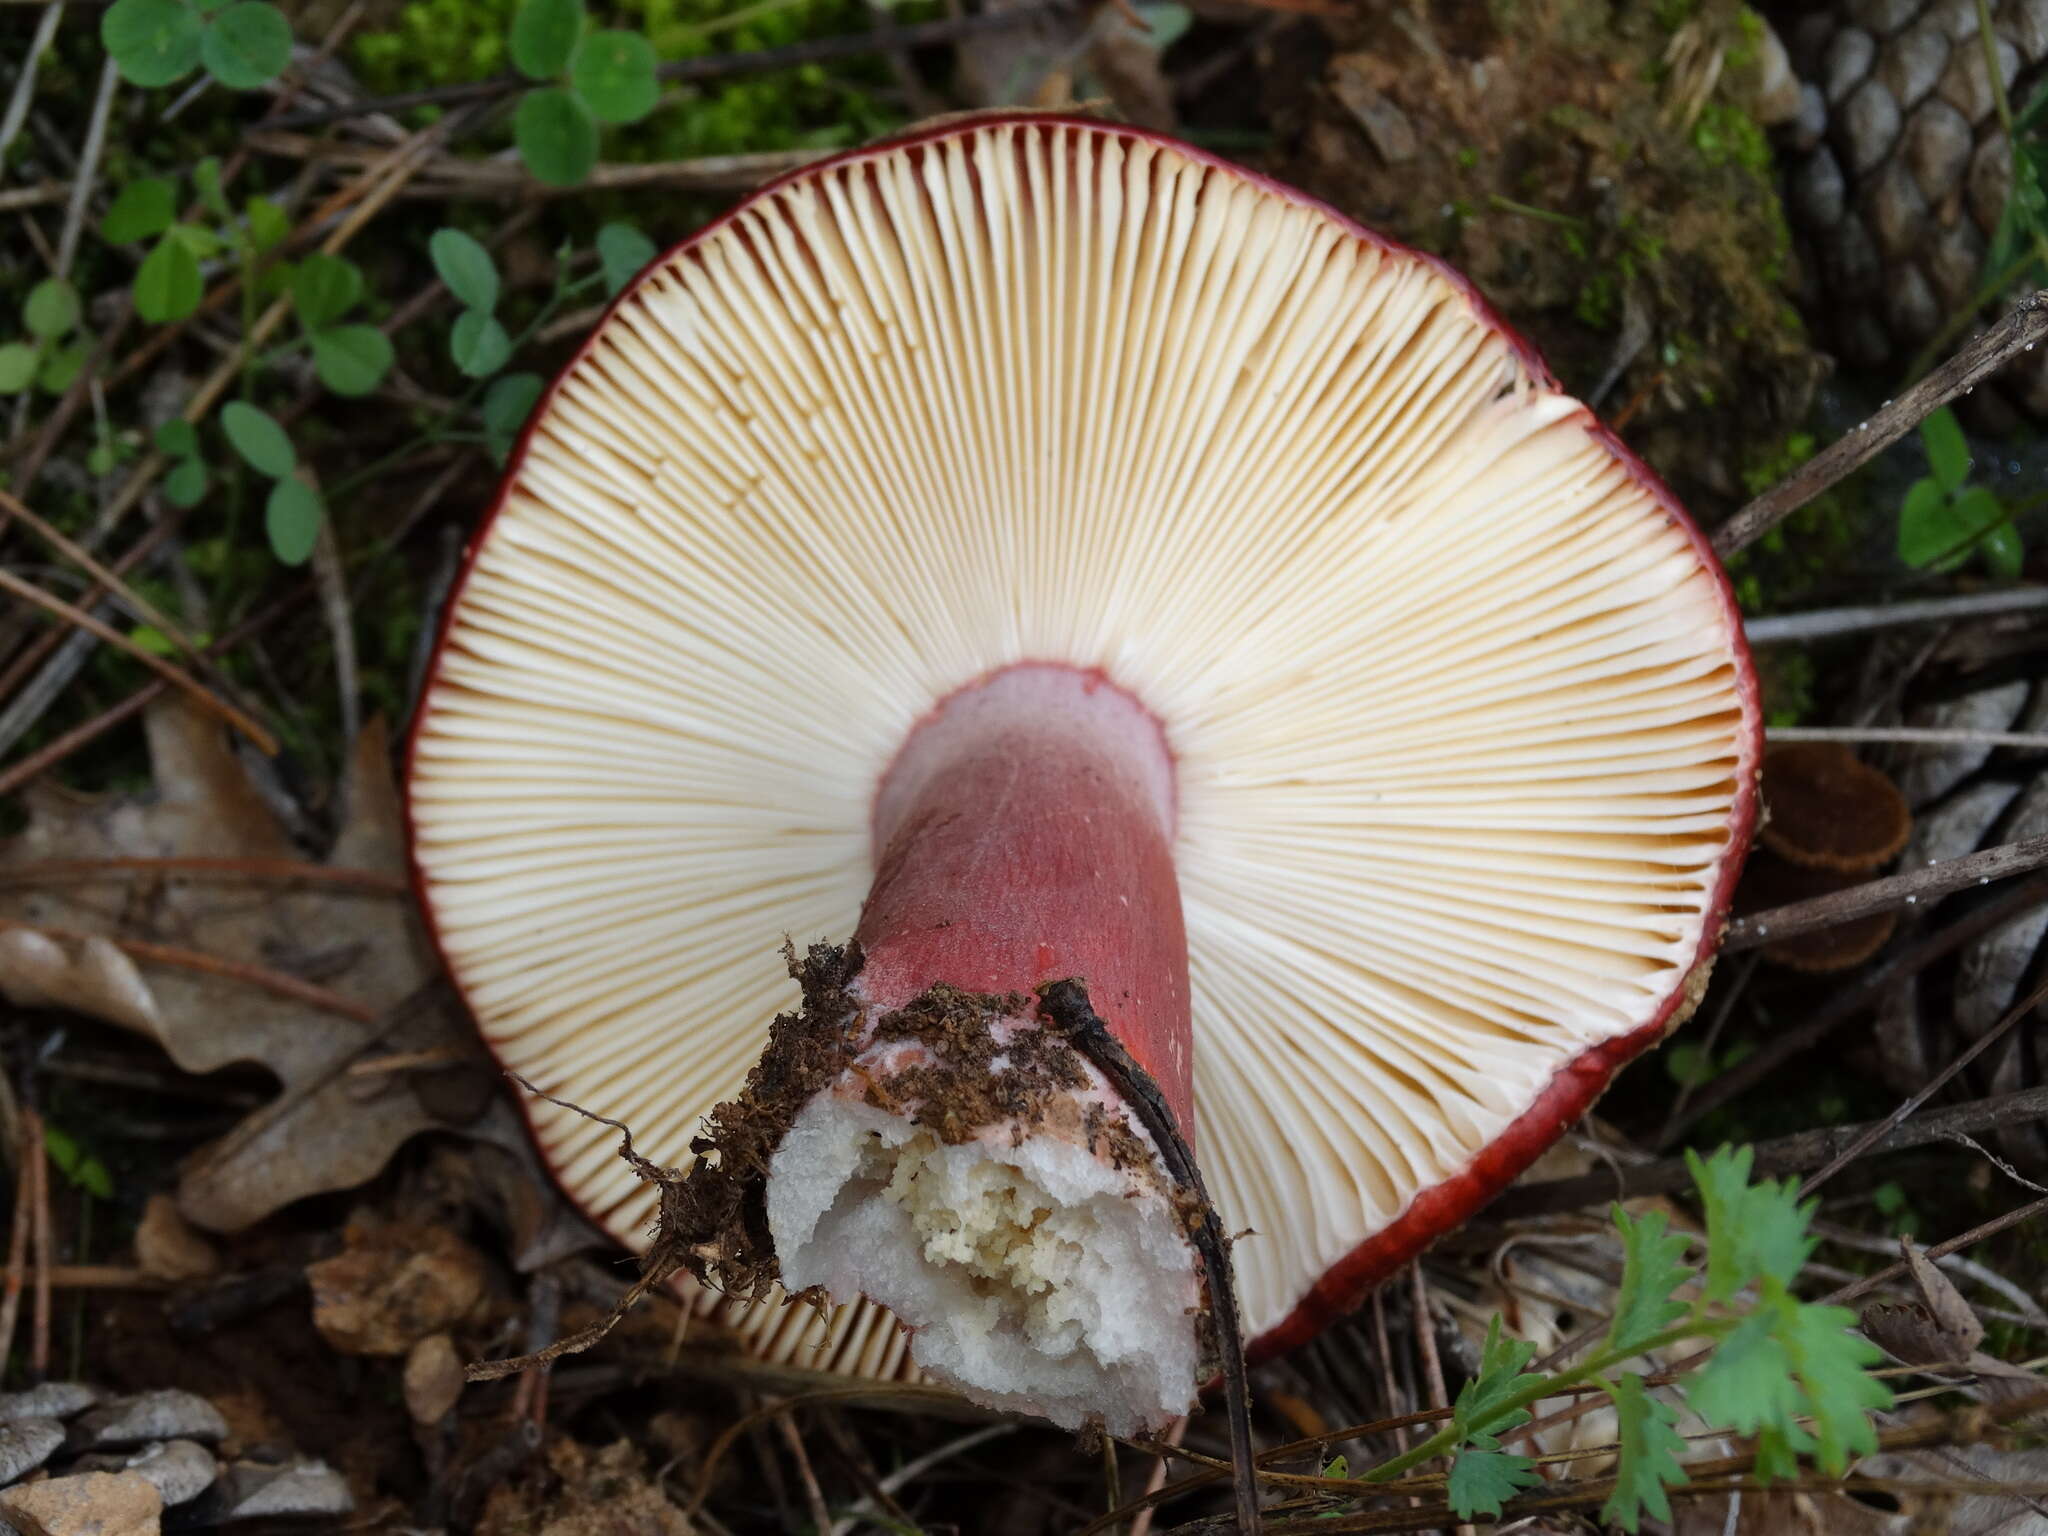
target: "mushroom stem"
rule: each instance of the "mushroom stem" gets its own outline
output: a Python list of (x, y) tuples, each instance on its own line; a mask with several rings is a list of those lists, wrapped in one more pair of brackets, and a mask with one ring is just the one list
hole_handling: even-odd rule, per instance
[(913, 1330), (918, 1363), (983, 1403), (1124, 1433), (1159, 1426), (1186, 1410), (1196, 1383), (1200, 1290), (1176, 1161), (1185, 1147), (1160, 1148), (1147, 1111), (1069, 1043), (1069, 1021), (1032, 995), (1058, 981), (1093, 1007), (1173, 1111), (1162, 1126), (1191, 1123), (1191, 1061), (1186, 948), (1172, 858), (1173, 769), (1156, 722), (1101, 675), (1063, 667), (1017, 666), (954, 694), (915, 729), (884, 780), (874, 809), (877, 874), (856, 932), (862, 967), (843, 993), (857, 1015), (796, 1024), (784, 1040), (852, 1050), (843, 1067), (800, 1106), (769, 1163), (763, 1203), (783, 1284), (880, 1301)]
[(900, 1008), (939, 984), (985, 994), (1031, 994), (1048, 982), (1078, 977), (1098, 1013), (1161, 1089), (1184, 1135), (1194, 1136), (1187, 949), (1171, 846), (1175, 820), (1174, 764), (1158, 724), (1137, 701), (1096, 672), (1030, 663), (1004, 669), (950, 696), (915, 728), (882, 782), (873, 814), (878, 868), (855, 935), (865, 963), (856, 988), (875, 1008)]

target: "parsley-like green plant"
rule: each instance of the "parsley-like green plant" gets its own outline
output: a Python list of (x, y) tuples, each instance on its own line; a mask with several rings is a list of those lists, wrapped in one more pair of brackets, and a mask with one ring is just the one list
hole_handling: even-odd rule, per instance
[(1930, 473), (1911, 484), (1899, 510), (1897, 552), (1902, 562), (1913, 569), (1951, 570), (1977, 555), (1992, 575), (2010, 581), (2020, 577), (2024, 554), (2022, 539), (2013, 522), (2014, 514), (1991, 489), (1969, 484), (1973, 460), (1968, 442), (1953, 412), (1943, 406), (1922, 421), (1920, 430)]
[[(1806, 1457), (1833, 1475), (1878, 1446), (1869, 1414), (1892, 1405), (1892, 1393), (1869, 1372), (1882, 1353), (1853, 1328), (1850, 1310), (1799, 1299), (1791, 1289), (1816, 1243), (1808, 1230), (1817, 1201), (1800, 1202), (1794, 1179), (1752, 1181), (1753, 1153), (1724, 1147), (1707, 1159), (1686, 1155), (1707, 1217), (1704, 1266), (1689, 1261), (1692, 1240), (1672, 1232), (1660, 1211), (1633, 1217), (1617, 1205), (1612, 1216), (1624, 1248), (1623, 1272), (1606, 1335), (1572, 1365), (1553, 1374), (1530, 1371), (1535, 1345), (1508, 1337), (1495, 1317), (1482, 1350), (1480, 1368), (1458, 1394), (1448, 1425), (1413, 1449), (1360, 1474), (1365, 1483), (1388, 1482), (1441, 1456), (1452, 1456), (1447, 1497), (1460, 1520), (1499, 1515), (1508, 1499), (1541, 1481), (1534, 1460), (1506, 1447), (1504, 1437), (1529, 1422), (1534, 1404), (1574, 1388), (1598, 1387), (1614, 1405), (1619, 1445), (1614, 1487), (1600, 1518), (1634, 1533), (1645, 1516), (1669, 1520), (1668, 1490), (1686, 1483), (1678, 1409), (1681, 1402), (1709, 1431), (1755, 1438), (1758, 1472), (1769, 1479), (1791, 1475)], [(1712, 1347), (1704, 1362), (1665, 1388), (1651, 1389), (1627, 1364), (1679, 1345)]]
[(522, 158), (539, 181), (567, 187), (584, 181), (596, 164), (600, 125), (638, 122), (653, 110), (658, 96), (655, 49), (643, 34), (622, 29), (587, 30), (583, 0), (522, 0), (509, 29), (509, 50), (516, 68), (540, 87), (524, 92), (514, 115), (514, 138)]

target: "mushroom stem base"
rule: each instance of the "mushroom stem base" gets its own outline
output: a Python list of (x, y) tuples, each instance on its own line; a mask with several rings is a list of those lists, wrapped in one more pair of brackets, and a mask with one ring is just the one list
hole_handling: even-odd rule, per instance
[(1098, 1071), (1018, 1000), (936, 989), (910, 1006), (881, 1016), (863, 1030), (858, 1053), (832, 1083), (804, 1104), (771, 1160), (765, 1194), (766, 1214), (785, 1287), (821, 1288), (841, 1302), (863, 1294), (890, 1308), (916, 1335), (913, 1352), (923, 1369), (987, 1406), (1038, 1414), (1071, 1429), (1093, 1421), (1120, 1435), (1157, 1428), (1188, 1408), (1197, 1384), (1201, 1294), (1184, 1212), (1148, 1133)]

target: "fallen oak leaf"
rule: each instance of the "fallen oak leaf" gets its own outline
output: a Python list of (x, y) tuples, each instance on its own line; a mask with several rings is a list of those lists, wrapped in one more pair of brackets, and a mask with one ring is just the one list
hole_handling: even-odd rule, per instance
[(154, 1037), (163, 1024), (153, 994), (133, 962), (114, 943), (97, 935), (84, 935), (67, 942), (45, 931), (24, 926), (0, 931), (0, 996), (23, 1008), (61, 1008), (92, 1015)]
[[(345, 1069), (365, 1052), (478, 1051), (471, 1030), (433, 984), (440, 971), (412, 904), (362, 884), (296, 885), (185, 878), (168, 869), (122, 882), (51, 883), (0, 892), (0, 918), (122, 947), (153, 1008), (84, 1010), (153, 1037), (182, 1070), (202, 1075), (236, 1063), (259, 1063), (280, 1079), (280, 1096), (190, 1161), (181, 1174), (177, 1200), (187, 1220), (212, 1231), (237, 1231), (303, 1195), (355, 1186), (378, 1174), (398, 1146), (418, 1132), (448, 1124), (422, 1097), (418, 1073), (349, 1078)], [(0, 846), (0, 874), (55, 859), (188, 859), (294, 862), (304, 858), (245, 771), (220, 726), (174, 699), (145, 716), (155, 787), (145, 795), (83, 795), (44, 781), (25, 790), (28, 828)], [(328, 865), (398, 877), (405, 873), (403, 826), (385, 727), (373, 721), (356, 742), (339, 797), (346, 811)], [(229, 973), (211, 974), (158, 963), (151, 945), (217, 958)], [(287, 997), (247, 984), (255, 971), (293, 979), (303, 995)], [(354, 1017), (317, 1005), (320, 996), (340, 996)], [(441, 1080), (482, 1067), (431, 1073)], [(304, 978), (322, 965), (319, 987)]]

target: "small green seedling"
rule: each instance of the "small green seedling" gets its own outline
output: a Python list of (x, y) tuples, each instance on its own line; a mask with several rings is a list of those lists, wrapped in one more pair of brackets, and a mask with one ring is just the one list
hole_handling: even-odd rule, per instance
[(298, 472), (297, 454), (282, 426), (267, 412), (239, 400), (222, 407), (221, 424), (230, 444), (246, 464), (274, 482), (266, 502), (265, 517), (266, 532), (274, 554), (282, 563), (292, 566), (303, 564), (313, 552), (326, 511), (320, 494)]
[(0, 345), (0, 395), (19, 394), (33, 387), (52, 394), (62, 393), (73, 382), (88, 356), (88, 344), (78, 333), (83, 309), (76, 289), (63, 278), (49, 277), (31, 287), (20, 315), (25, 338)]
[(208, 157), (193, 166), (193, 187), (210, 222), (189, 222), (178, 217), (178, 186), (166, 178), (142, 178), (125, 185), (99, 226), (102, 237), (115, 245), (154, 241), (137, 272), (132, 291), (137, 316), (157, 325), (182, 320), (196, 311), (204, 295), (203, 262), (228, 254), (247, 265), (279, 244), (290, 231), (289, 217), (268, 197), (250, 196), (237, 217), (222, 188), (218, 161)]
[(523, 0), (514, 17), (509, 37), (511, 57), (519, 71), (542, 88), (526, 91), (515, 113), (514, 138), (523, 160), (539, 181), (568, 187), (582, 182), (596, 165), (600, 124), (628, 124), (651, 113), (658, 98), (655, 51), (644, 35), (621, 29), (586, 30), (583, 0)]
[(209, 483), (209, 472), (203, 457), (198, 433), (189, 421), (179, 418), (163, 423), (152, 436), (155, 448), (173, 462), (162, 483), (164, 495), (175, 507), (188, 508), (197, 504), (204, 496)]
[(1968, 484), (1973, 461), (1968, 442), (1953, 412), (1944, 406), (1920, 423), (1930, 473), (1910, 485), (1900, 510), (1896, 552), (1903, 563), (1915, 569), (1951, 570), (1960, 566), (1975, 552), (1993, 575), (2007, 581), (2019, 578), (2025, 551), (2010, 512), (1990, 489)]
[(362, 299), (365, 285), (362, 273), (353, 263), (332, 254), (316, 251), (300, 261), (288, 276), (289, 291), (320, 381), (339, 396), (362, 396), (374, 389), (392, 366), (394, 353), (391, 341), (376, 325), (341, 322)]
[(291, 60), (291, 27), (277, 7), (260, 0), (115, 0), (101, 18), (101, 41), (125, 80), (142, 87), (160, 87), (174, 83), (201, 66), (219, 84), (235, 90), (255, 90), (275, 79)]

